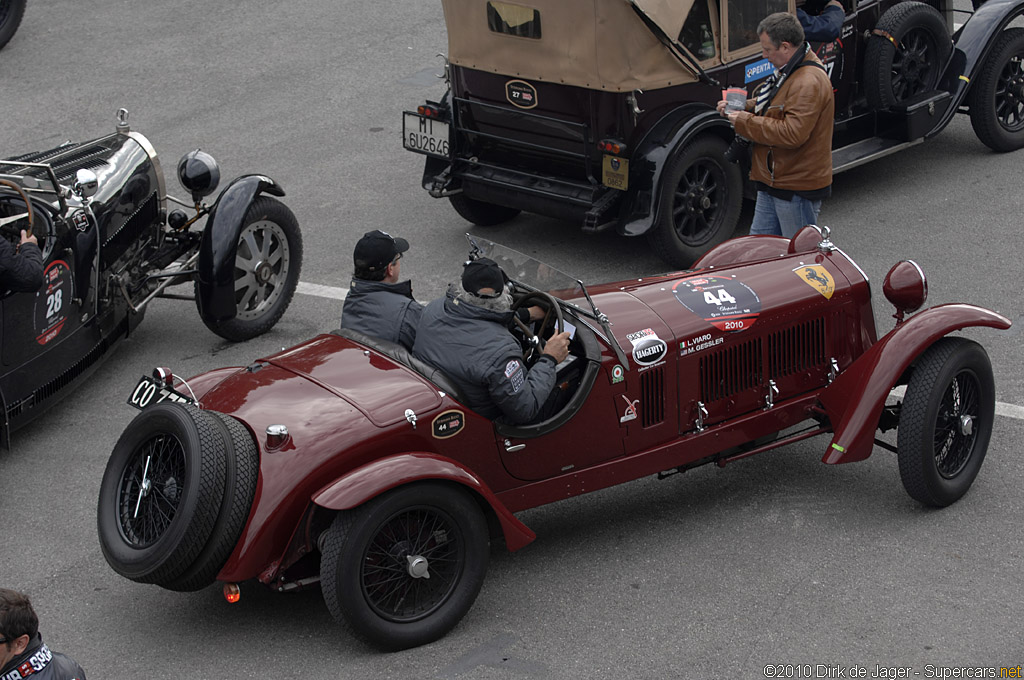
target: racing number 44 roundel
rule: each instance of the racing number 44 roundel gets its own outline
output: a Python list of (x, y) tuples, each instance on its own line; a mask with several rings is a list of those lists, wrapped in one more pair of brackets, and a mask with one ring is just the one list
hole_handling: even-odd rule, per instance
[(756, 321), (761, 311), (761, 303), (757, 294), (746, 284), (729, 276), (712, 275), (695, 277), (678, 281), (672, 289), (675, 296), (682, 305), (720, 330), (730, 332), (744, 331), (752, 327)]

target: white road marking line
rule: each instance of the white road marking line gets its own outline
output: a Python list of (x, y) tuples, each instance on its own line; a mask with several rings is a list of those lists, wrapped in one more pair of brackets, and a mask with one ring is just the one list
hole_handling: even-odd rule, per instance
[(296, 292), (308, 295), (338, 300), (344, 300), (347, 294), (348, 289), (301, 282), (297, 284)]
[[(337, 300), (344, 300), (349, 289), (308, 283), (299, 282), (296, 289), (297, 293)], [(997, 415), (1024, 420), (1024, 407), (997, 401), (994, 408)], [(893, 391), (894, 396), (902, 397), (905, 388), (901, 387)]]

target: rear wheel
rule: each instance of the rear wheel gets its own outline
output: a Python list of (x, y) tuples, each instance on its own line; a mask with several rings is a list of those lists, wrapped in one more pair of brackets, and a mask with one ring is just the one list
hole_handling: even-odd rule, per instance
[(925, 505), (943, 507), (953, 503), (965, 494), (977, 475), (986, 453), (994, 418), (994, 380), (988, 355), (978, 343), (962, 338), (943, 338), (930, 347), (917, 361), (900, 412), (897, 445), (901, 480), (910, 496)]
[(452, 206), (460, 216), (477, 226), (494, 226), (509, 221), (518, 215), (521, 210), (480, 201), (466, 197), (462, 192), (448, 197)]
[(728, 144), (718, 137), (706, 136), (697, 139), (685, 146), (668, 168), (662, 181), (660, 204), (657, 221), (648, 233), (651, 244), (665, 260), (675, 267), (687, 268), (700, 256), (733, 235), (739, 218), (743, 195), (743, 178), (739, 163), (729, 163), (724, 157)]
[(1024, 28), (1012, 28), (1004, 31), (995, 43), (990, 54), (979, 75), (973, 82), (969, 96), (969, 107), (972, 126), (979, 139), (993, 150), (1001, 152), (1012, 151), (1024, 147)]
[(207, 416), (194, 406), (174, 403), (160, 403), (145, 409), (129, 424), (114, 447), (101, 483), (97, 516), (99, 538), (104, 556), (116, 572), (134, 581), (164, 585), (182, 575), (202, 551), (214, 529), (225, 488), (225, 451), (220, 433)]
[(398, 650), (425, 644), (442, 637), (460, 621), (475, 600), (485, 576), (489, 555), (489, 542), (486, 522), (479, 507), (464, 491), (441, 484), (425, 483), (397, 488), (352, 511), (339, 513), (324, 538), (321, 565), (321, 586), (328, 609), (337, 620), (346, 622), (360, 635), (381, 648)]
[(908, 101), (915, 96), (935, 89), (944, 66), (952, 51), (952, 43), (943, 18), (936, 9), (924, 3), (911, 1), (897, 3), (882, 15), (867, 45), (864, 64), (865, 94), (869, 104), (875, 109), (888, 109)]
[(303, 248), (301, 235), (297, 221), (289, 208), (281, 202), (268, 196), (260, 196), (248, 207), (239, 237), (234, 266), (236, 313), (234, 318), (220, 321), (203, 318), (205, 325), (221, 337), (233, 341), (244, 341), (264, 333), (272, 328), (282, 316), (289, 305), (298, 283), (301, 266)]

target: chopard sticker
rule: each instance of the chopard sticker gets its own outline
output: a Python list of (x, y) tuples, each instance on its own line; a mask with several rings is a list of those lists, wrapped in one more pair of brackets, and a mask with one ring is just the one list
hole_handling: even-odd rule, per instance
[(722, 331), (735, 332), (747, 330), (753, 326), (761, 312), (761, 302), (756, 293), (744, 283), (729, 276), (711, 275), (694, 277), (678, 281), (673, 287), (673, 292), (678, 301), (685, 307)]
[(521, 80), (511, 80), (506, 82), (506, 97), (509, 102), (520, 108), (534, 108), (537, 104), (537, 93), (535, 88), (530, 84)]
[(626, 401), (626, 407), (624, 413), (620, 418), (619, 422), (623, 423), (637, 419), (637, 408), (639, 403), (638, 399), (632, 401), (625, 395), (620, 395)]
[(792, 270), (798, 277), (827, 299), (831, 298), (835, 290), (835, 282), (833, 278), (822, 265), (802, 265)]
[(679, 343), (680, 356), (684, 356), (696, 353), (723, 343), (724, 339), (722, 336), (713, 338), (711, 333), (707, 333), (700, 336), (683, 340)]
[(71, 272), (66, 262), (57, 260), (47, 266), (43, 274), (43, 286), (36, 294), (34, 314), (34, 324), (37, 344), (46, 345), (59, 335), (68, 317), (67, 310), (71, 307), (73, 297)]
[(513, 392), (518, 392), (524, 383), (525, 377), (520, 360), (513, 359), (507, 363), (504, 371), (505, 375), (510, 381), (512, 386)]
[(624, 379), (624, 368), (620, 365), (614, 365), (611, 370), (611, 384), (621, 383)]
[(450, 410), (441, 413), (432, 420), (432, 434), (434, 438), (440, 439), (444, 439), (452, 437), (459, 433), (463, 428), (465, 424), (465, 416), (463, 412), (456, 410)]

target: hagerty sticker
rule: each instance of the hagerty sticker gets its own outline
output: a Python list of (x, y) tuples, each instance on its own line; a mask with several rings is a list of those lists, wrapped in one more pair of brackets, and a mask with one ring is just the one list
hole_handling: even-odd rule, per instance
[(627, 334), (627, 339), (633, 344), (633, 359), (641, 366), (651, 366), (656, 364), (664, 358), (667, 352), (667, 344), (659, 338), (653, 329), (648, 328), (643, 330)]
[(761, 312), (761, 303), (757, 294), (746, 284), (729, 276), (710, 275), (693, 277), (679, 281), (673, 286), (673, 292), (678, 301), (685, 307), (722, 331), (735, 332), (747, 330), (753, 326)]

